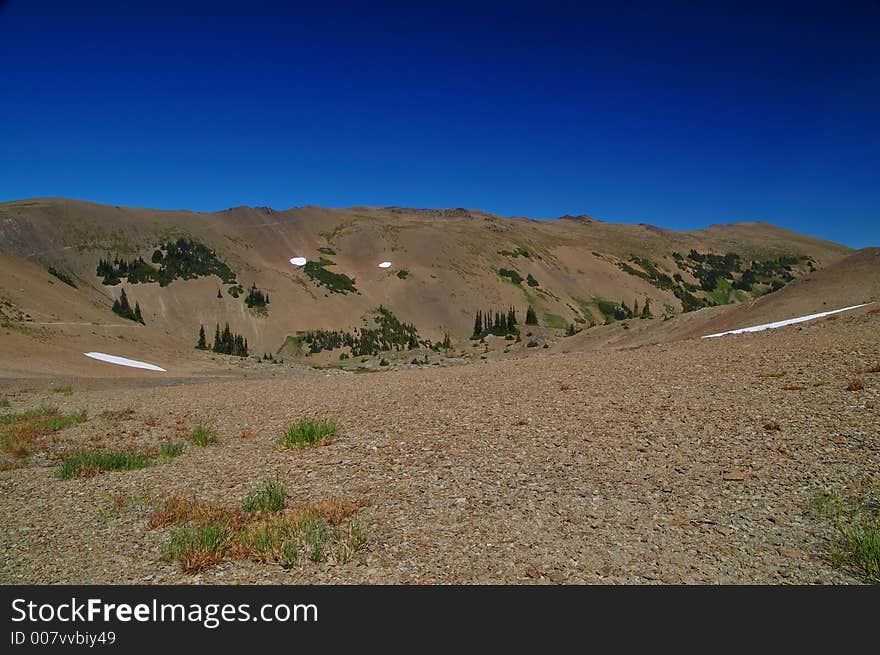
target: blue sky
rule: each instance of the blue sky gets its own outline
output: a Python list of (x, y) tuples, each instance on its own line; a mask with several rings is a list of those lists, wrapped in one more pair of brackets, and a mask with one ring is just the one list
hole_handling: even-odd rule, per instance
[(463, 207), (538, 218), (585, 213), (608, 221), (645, 222), (681, 230), (744, 220), (762, 220), (858, 247), (880, 244), (880, 4), (875, 0), (844, 2), (664, 2), (402, 3), (187, 2), (0, 0), (0, 200), (52, 195), (125, 205), (212, 211), (243, 204), (285, 208), (307, 204)]

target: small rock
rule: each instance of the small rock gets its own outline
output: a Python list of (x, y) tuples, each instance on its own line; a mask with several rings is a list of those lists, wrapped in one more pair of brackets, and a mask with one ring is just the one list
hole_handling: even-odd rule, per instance
[(799, 555), (798, 551), (788, 548), (779, 548), (778, 551), (781, 556), (791, 558), (797, 558)]
[(764, 424), (764, 429), (768, 431), (780, 431), (781, 429), (779, 423), (773, 420), (771, 420)]
[(723, 474), (722, 478), (726, 481), (745, 481), (745, 475), (742, 471), (734, 470)]

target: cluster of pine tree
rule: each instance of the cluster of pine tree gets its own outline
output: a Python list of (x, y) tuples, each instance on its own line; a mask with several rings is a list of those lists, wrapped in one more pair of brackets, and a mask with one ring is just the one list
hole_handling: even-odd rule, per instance
[(216, 353), (233, 355), (243, 357), (248, 357), (248, 342), (242, 335), (231, 332), (228, 322), (221, 332), (218, 324), (215, 329), (215, 335), (213, 345), (209, 348), (207, 341), (204, 326), (200, 324), (199, 336), (196, 348), (202, 350), (211, 350)]
[(96, 273), (105, 285), (116, 285), (125, 277), (131, 284), (157, 282), (164, 287), (176, 279), (194, 279), (202, 276), (217, 275), (226, 284), (234, 284), (236, 276), (225, 262), (221, 261), (213, 250), (198, 242), (190, 239), (180, 238), (175, 241), (170, 241), (160, 244), (151, 257), (152, 264), (148, 263), (141, 257), (128, 261), (117, 256), (112, 261), (108, 258), (99, 260)]
[(253, 283), (245, 299), (245, 303), (248, 308), (264, 308), (270, 303), (268, 292), (263, 292), (256, 287)]
[(536, 313), (533, 307), (530, 304), (527, 309), (525, 321), (525, 325), (538, 325), (538, 321)]
[(475, 315), (473, 332), (471, 339), (480, 339), (490, 334), (497, 336), (518, 335), (517, 320), (515, 308), (511, 307), (506, 312), (500, 311), (489, 310), (484, 314), (482, 310), (477, 310)]
[[(303, 341), (310, 346), (310, 353), (318, 353), (324, 350), (332, 350), (344, 347), (350, 348), (352, 357), (375, 355), (382, 351), (394, 350), (398, 351), (415, 349), (421, 345), (432, 347), (431, 341), (420, 340), (415, 324), (401, 322), (391, 311), (381, 305), (377, 308), (374, 320), (377, 328), (356, 328), (353, 332), (333, 330), (318, 330), (306, 332)], [(447, 343), (452, 347), (447, 335)]]
[(141, 324), (145, 324), (139, 305), (136, 301), (134, 308), (132, 308), (130, 304), (124, 289), (123, 288), (119, 299), (115, 300), (112, 307), (112, 311), (121, 317), (141, 323)]

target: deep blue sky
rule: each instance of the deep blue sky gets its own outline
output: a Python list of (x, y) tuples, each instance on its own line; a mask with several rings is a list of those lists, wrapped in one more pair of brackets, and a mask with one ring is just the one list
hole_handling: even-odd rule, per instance
[(584, 213), (610, 221), (645, 222), (680, 229), (744, 220), (764, 220), (855, 246), (880, 245), (880, 4), (877, 0), (809, 2), (666, 2), (401, 3), (187, 2), (0, 0), (0, 201), (52, 194), (123, 205), (210, 210), (245, 204), (284, 208), (306, 204), (477, 208), (503, 214), (542, 218)]

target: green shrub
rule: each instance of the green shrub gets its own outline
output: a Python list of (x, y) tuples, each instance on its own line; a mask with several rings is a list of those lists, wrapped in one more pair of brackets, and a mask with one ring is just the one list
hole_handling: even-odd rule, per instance
[(531, 340), (527, 343), (527, 347), (532, 348), (536, 347), (539, 345), (537, 341), (535, 340)]
[(10, 402), (7, 397), (6, 395), (0, 395), (0, 408), (6, 408), (10, 407)]
[(66, 396), (69, 396), (73, 394), (73, 390), (72, 386), (68, 385), (63, 385), (61, 386), (54, 387), (52, 391)]
[(520, 284), (523, 280), (522, 276), (516, 271), (503, 268), (498, 268), (498, 275), (502, 277), (508, 278), (513, 284)]
[(332, 419), (322, 420), (310, 419), (301, 421), (294, 425), (289, 427), (281, 438), (279, 444), (284, 448), (303, 448), (316, 444), (337, 434), (338, 426), (337, 422)]

